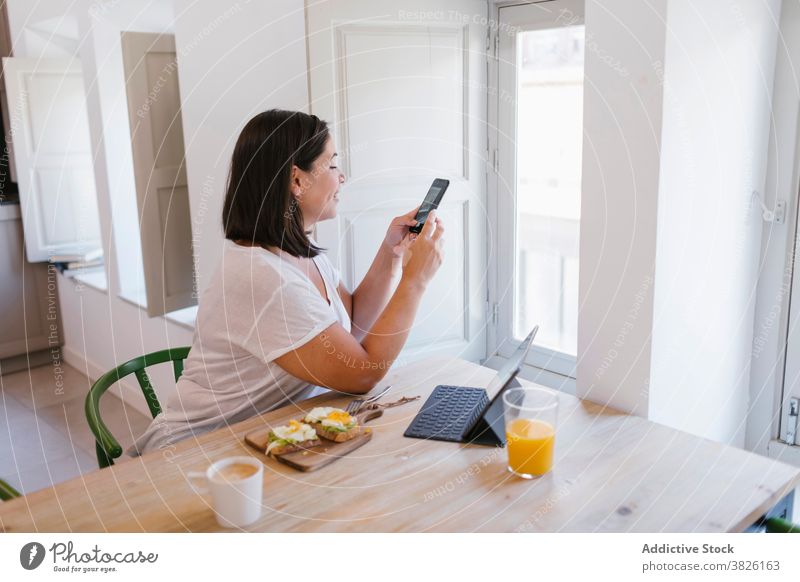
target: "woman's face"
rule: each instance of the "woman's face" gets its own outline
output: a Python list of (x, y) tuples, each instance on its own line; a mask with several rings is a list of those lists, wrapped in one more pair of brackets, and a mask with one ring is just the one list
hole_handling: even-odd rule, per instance
[(337, 158), (333, 138), (329, 134), (324, 151), (315, 161), (310, 171), (305, 171), (294, 165), (291, 185), (292, 193), (298, 202), (303, 218), (303, 226), (307, 229), (317, 222), (335, 217), (340, 185), (345, 181), (345, 175), (338, 169)]

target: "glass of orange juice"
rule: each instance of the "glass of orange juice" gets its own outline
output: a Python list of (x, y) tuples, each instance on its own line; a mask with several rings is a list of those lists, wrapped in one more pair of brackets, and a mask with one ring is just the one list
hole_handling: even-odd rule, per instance
[(521, 477), (529, 479), (541, 476), (551, 470), (553, 461), (558, 410), (558, 394), (542, 388), (522, 387), (509, 389), (503, 394), (506, 436), (508, 453), (508, 470)]

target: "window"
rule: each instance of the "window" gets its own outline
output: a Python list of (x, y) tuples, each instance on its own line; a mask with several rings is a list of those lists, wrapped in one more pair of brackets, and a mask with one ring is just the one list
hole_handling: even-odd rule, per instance
[(556, 0), (547, 3), (502, 7), (498, 9), (499, 22), (494, 81), (497, 85), (490, 107), (496, 108), (496, 128), (489, 145), (495, 148), (495, 237), (496, 276), (490, 283), (490, 297), (495, 305), (494, 349), (500, 357), (506, 357), (537, 323), (540, 329), (527, 364), (562, 377), (574, 378), (577, 348), (579, 235), (583, 128), (582, 120), (584, 47), (583, 3), (572, 0)]
[(513, 318), (515, 339), (523, 339), (535, 324), (541, 325), (536, 343), (575, 356), (577, 349), (578, 276), (578, 244), (580, 209), (584, 26), (528, 31), (517, 34), (517, 149), (515, 190), (516, 194), (516, 287)]

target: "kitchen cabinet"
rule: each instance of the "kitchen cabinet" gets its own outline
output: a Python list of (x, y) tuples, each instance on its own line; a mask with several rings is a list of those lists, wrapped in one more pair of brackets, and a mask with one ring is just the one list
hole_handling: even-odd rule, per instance
[(62, 344), (61, 340), (56, 270), (48, 263), (30, 264), (26, 259), (19, 204), (2, 204), (0, 208), (0, 364), (5, 359), (39, 351), (56, 349)]

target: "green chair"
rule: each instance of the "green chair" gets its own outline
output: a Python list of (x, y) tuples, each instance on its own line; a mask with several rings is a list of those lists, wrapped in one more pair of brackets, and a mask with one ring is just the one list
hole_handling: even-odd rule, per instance
[(21, 495), (18, 491), (6, 482), (0, 479), (0, 500), (7, 501), (17, 497), (20, 497)]
[(770, 518), (767, 518), (764, 522), (766, 529), (766, 533), (800, 533), (800, 525), (791, 522), (785, 519), (777, 517)]
[(153, 418), (157, 416), (162, 410), (159, 402), (146, 371), (147, 367), (168, 362), (172, 362), (176, 382), (183, 372), (183, 364), (189, 353), (190, 347), (179, 347), (151, 353), (130, 360), (101, 376), (92, 386), (87, 396), (85, 404), (86, 417), (90, 428), (96, 439), (96, 451), (99, 467), (104, 468), (114, 464), (113, 460), (121, 456), (123, 452), (122, 447), (107, 428), (100, 415), (100, 398), (112, 385), (130, 374), (134, 374), (141, 388)]

